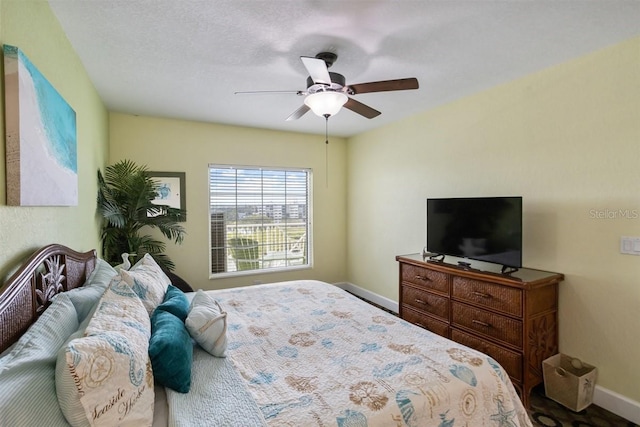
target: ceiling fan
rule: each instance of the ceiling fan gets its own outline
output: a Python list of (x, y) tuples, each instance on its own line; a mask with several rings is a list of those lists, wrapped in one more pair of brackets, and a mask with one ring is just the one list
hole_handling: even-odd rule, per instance
[(327, 118), (337, 113), (343, 106), (369, 119), (376, 117), (382, 113), (352, 98), (350, 96), (366, 93), (415, 89), (419, 88), (418, 80), (414, 78), (408, 78), (346, 85), (346, 81), (343, 75), (327, 71), (337, 59), (337, 54), (330, 52), (322, 52), (313, 57), (300, 57), (309, 74), (306, 90), (290, 91), (260, 91), (234, 92), (238, 94), (271, 93), (294, 93), (299, 96), (305, 96), (304, 104), (292, 113), (286, 120), (297, 120), (310, 110), (319, 116)]

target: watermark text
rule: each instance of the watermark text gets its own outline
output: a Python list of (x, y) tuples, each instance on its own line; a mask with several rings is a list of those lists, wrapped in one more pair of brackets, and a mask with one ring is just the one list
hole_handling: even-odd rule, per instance
[(640, 210), (636, 209), (590, 209), (589, 214), (590, 218), (595, 219), (640, 219)]

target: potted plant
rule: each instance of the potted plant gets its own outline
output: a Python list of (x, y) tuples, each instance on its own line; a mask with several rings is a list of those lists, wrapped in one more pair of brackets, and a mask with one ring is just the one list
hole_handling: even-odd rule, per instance
[(166, 244), (144, 233), (145, 227), (156, 228), (168, 239), (179, 245), (185, 237), (185, 230), (179, 222), (186, 218), (186, 211), (151, 202), (156, 199), (159, 186), (148, 174), (147, 166), (140, 166), (129, 160), (123, 160), (105, 168), (104, 175), (98, 169), (98, 183), (97, 210), (104, 220), (101, 233), (103, 258), (113, 266), (122, 262), (121, 254), (126, 253), (138, 258), (149, 252), (163, 269), (171, 271), (176, 266), (164, 252)]

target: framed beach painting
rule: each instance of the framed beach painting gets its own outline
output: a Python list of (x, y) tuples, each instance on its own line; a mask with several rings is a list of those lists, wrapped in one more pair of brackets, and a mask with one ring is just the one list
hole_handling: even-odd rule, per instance
[(78, 206), (77, 142), (76, 137), (76, 113), (43, 75), (38, 70), (18, 47), (3, 44), (5, 89), (7, 204), (15, 206)]

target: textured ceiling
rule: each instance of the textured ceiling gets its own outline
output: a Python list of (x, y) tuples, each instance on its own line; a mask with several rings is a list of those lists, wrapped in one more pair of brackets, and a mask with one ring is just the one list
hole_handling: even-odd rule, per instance
[(329, 128), (332, 135), (348, 136), (360, 133), (571, 59), (640, 34), (640, 1), (634, 0), (530, 0), (494, 1), (426, 0), (285, 0), (48, 0), (109, 111), (322, 134), (325, 120), (309, 112), (297, 121), (284, 120), (303, 103), (303, 97), (291, 94), (234, 95), (235, 91), (268, 90), (305, 90), (307, 73), (299, 58), (330, 50), (339, 56), (331, 71), (343, 74), (349, 84), (417, 76), (421, 86), (418, 90), (354, 95), (355, 99), (383, 112), (371, 120), (345, 109), (330, 119)]

